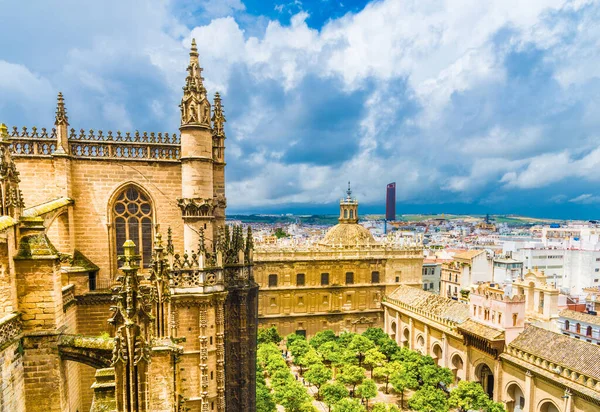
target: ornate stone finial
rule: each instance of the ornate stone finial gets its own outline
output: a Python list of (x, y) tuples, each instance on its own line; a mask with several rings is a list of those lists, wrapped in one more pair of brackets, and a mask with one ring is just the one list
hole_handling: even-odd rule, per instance
[(0, 140), (4, 141), (8, 141), (9, 136), (7, 127), (4, 123), (0, 123)]
[(181, 113), (181, 126), (192, 125), (200, 125), (210, 127), (210, 104), (206, 97), (206, 90), (203, 84), (203, 79), (201, 75), (202, 69), (199, 64), (198, 55), (195, 39), (192, 39), (192, 44), (190, 54), (190, 62), (187, 69), (188, 73), (185, 86), (183, 88), (184, 94), (180, 105)]
[(124, 254), (118, 258), (124, 265), (120, 267), (123, 274), (117, 278), (118, 284), (113, 290), (113, 300), (115, 304), (111, 309), (114, 313), (108, 322), (115, 326), (115, 344), (113, 352), (112, 365), (115, 369), (117, 400), (118, 411), (135, 412), (146, 412), (146, 391), (132, 391), (131, 388), (145, 387), (147, 383), (147, 366), (150, 360), (150, 346), (147, 340), (151, 323), (154, 319), (151, 313), (151, 299), (146, 288), (140, 285), (141, 275), (137, 275), (139, 257), (135, 252), (136, 247), (133, 241), (128, 240), (123, 244)]
[(0, 216), (10, 216), (16, 220), (21, 216), (24, 205), (22, 194), (19, 188), (19, 181), (20, 183), (19, 173), (13, 160), (9, 149), (10, 145), (7, 128), (5, 124), (0, 124)]
[(58, 93), (57, 102), (57, 106), (55, 120), (55, 126), (64, 125), (68, 126), (69, 125), (64, 102), (63, 96), (61, 92)]
[(196, 42), (195, 38), (192, 38), (191, 45), (190, 57), (191, 56), (198, 56), (198, 54)]
[(226, 119), (224, 115), (223, 106), (222, 106), (220, 94), (215, 92), (213, 115), (212, 119), (213, 123), (213, 134), (216, 136), (225, 137), (224, 126)]

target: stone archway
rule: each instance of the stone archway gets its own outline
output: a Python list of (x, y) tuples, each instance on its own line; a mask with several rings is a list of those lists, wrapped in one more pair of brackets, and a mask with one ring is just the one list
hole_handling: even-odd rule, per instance
[(494, 395), (494, 390), (495, 378), (491, 369), (486, 363), (482, 363), (476, 367), (475, 371), (475, 375), (477, 379), (483, 387), (484, 390), (492, 400)]
[(431, 355), (437, 365), (439, 366), (443, 356), (443, 351), (440, 345), (437, 342), (433, 344), (432, 348)]
[(553, 401), (549, 400), (543, 400), (540, 404), (539, 412), (560, 412), (560, 410), (556, 404)]
[(402, 346), (409, 348), (410, 348), (410, 332), (408, 328), (404, 328), (403, 333)]
[(507, 412), (521, 412), (525, 410), (525, 398), (524, 393), (521, 387), (515, 382), (512, 382), (507, 385), (506, 394), (507, 401), (506, 402), (506, 406)]
[(452, 356), (451, 361), (451, 371), (453, 372), (456, 383), (457, 382), (465, 379), (465, 375), (464, 362), (462, 358), (459, 354), (458, 355), (457, 353)]
[(396, 341), (396, 338), (397, 326), (395, 321), (393, 321), (391, 322), (390, 331), (390, 338), (395, 341)]

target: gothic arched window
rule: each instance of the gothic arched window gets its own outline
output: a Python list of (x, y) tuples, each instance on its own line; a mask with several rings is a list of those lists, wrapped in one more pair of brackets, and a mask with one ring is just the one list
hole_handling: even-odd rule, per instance
[(136, 246), (136, 253), (141, 255), (141, 259), (140, 266), (145, 268), (150, 266), (152, 257), (153, 239), (153, 230), (152, 205), (149, 197), (133, 186), (128, 186), (119, 193), (113, 206), (113, 215), (115, 227), (115, 233), (116, 249), (117, 255), (123, 255), (123, 245), (126, 240), (132, 240)]

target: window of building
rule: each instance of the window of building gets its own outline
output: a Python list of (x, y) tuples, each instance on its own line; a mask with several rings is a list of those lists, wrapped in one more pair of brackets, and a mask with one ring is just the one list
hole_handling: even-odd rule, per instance
[(581, 332), (581, 327), (580, 323), (577, 323), (576, 326), (576, 331), (579, 335)]
[(371, 283), (375, 283), (373, 284), (379, 283), (380, 279), (380, 275), (378, 271), (373, 271), (371, 274)]
[(274, 298), (270, 298), (270, 306), (276, 306), (276, 299)]
[(346, 303), (349, 304), (352, 302), (352, 296), (351, 294), (347, 294), (346, 297)]
[(517, 326), (518, 316), (519, 315), (515, 313), (514, 315), (513, 313), (513, 326)]
[(600, 272), (600, 268), (595, 268), (595, 272)]
[(303, 297), (298, 297), (298, 305), (304, 305), (304, 302)]
[(588, 326), (586, 330), (586, 335), (587, 337), (591, 337), (592, 335), (592, 327), (590, 326)]
[(321, 273), (321, 285), (329, 285), (329, 273)]
[(346, 272), (345, 279), (346, 277), (346, 284), (349, 285), (354, 284), (354, 273), (352, 272)]
[(297, 286), (304, 286), (305, 284), (305, 274), (301, 273), (298, 273), (296, 277), (296, 282)]
[(400, 281), (400, 277), (398, 276), (396, 276), (395, 281), (397, 283), (401, 282)]
[(570, 328), (570, 324), (569, 320), (565, 320), (565, 330), (569, 330)]
[(141, 256), (140, 266), (146, 268), (150, 266), (152, 258), (153, 244), (153, 225), (152, 206), (149, 198), (134, 186), (128, 186), (120, 192), (112, 208), (115, 233), (116, 252), (118, 256), (123, 254), (123, 245), (126, 240), (132, 240), (136, 246), (136, 253)]
[(328, 304), (328, 297), (327, 295), (323, 295), (322, 302), (324, 304)]
[(498, 313), (498, 324), (501, 324), (502, 320), (502, 313)]
[(92, 291), (96, 290), (97, 286), (96, 284), (97, 276), (97, 272), (93, 271), (95, 272), (89, 272), (88, 274), (89, 286), (89, 290)]
[(428, 287), (427, 283), (424, 283), (423, 286), (423, 290), (426, 291), (427, 291), (427, 287)]
[(435, 284), (431, 283), (429, 285), (430, 290), (433, 290), (434, 289), (434, 285)]
[(270, 274), (268, 277), (268, 286), (271, 287), (277, 287), (278, 281), (278, 279), (277, 274)]
[(353, 219), (354, 217), (354, 215), (353, 210), (350, 210), (350, 219)]
[(458, 283), (458, 275), (455, 275), (455, 283)]

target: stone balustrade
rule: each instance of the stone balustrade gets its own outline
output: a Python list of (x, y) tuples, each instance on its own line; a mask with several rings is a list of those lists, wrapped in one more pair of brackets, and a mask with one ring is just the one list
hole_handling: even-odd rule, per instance
[(0, 351), (4, 349), (14, 341), (19, 338), (22, 332), (22, 322), (18, 313), (14, 313), (7, 315), (0, 319)]
[[(146, 132), (122, 133), (118, 130), (114, 135), (111, 130), (104, 134), (103, 130), (96, 131), (90, 129), (87, 133), (82, 129), (77, 133), (75, 129), (71, 129), (68, 138), (70, 154), (73, 158), (90, 159), (132, 160), (143, 161), (179, 162), (180, 157), (180, 138), (177, 134)], [(16, 157), (49, 157), (56, 153), (57, 147), (57, 136), (55, 128), (49, 132), (43, 127), (40, 132), (35, 126), (30, 131), (24, 126), (21, 131), (14, 127), (10, 135), (12, 155)]]

